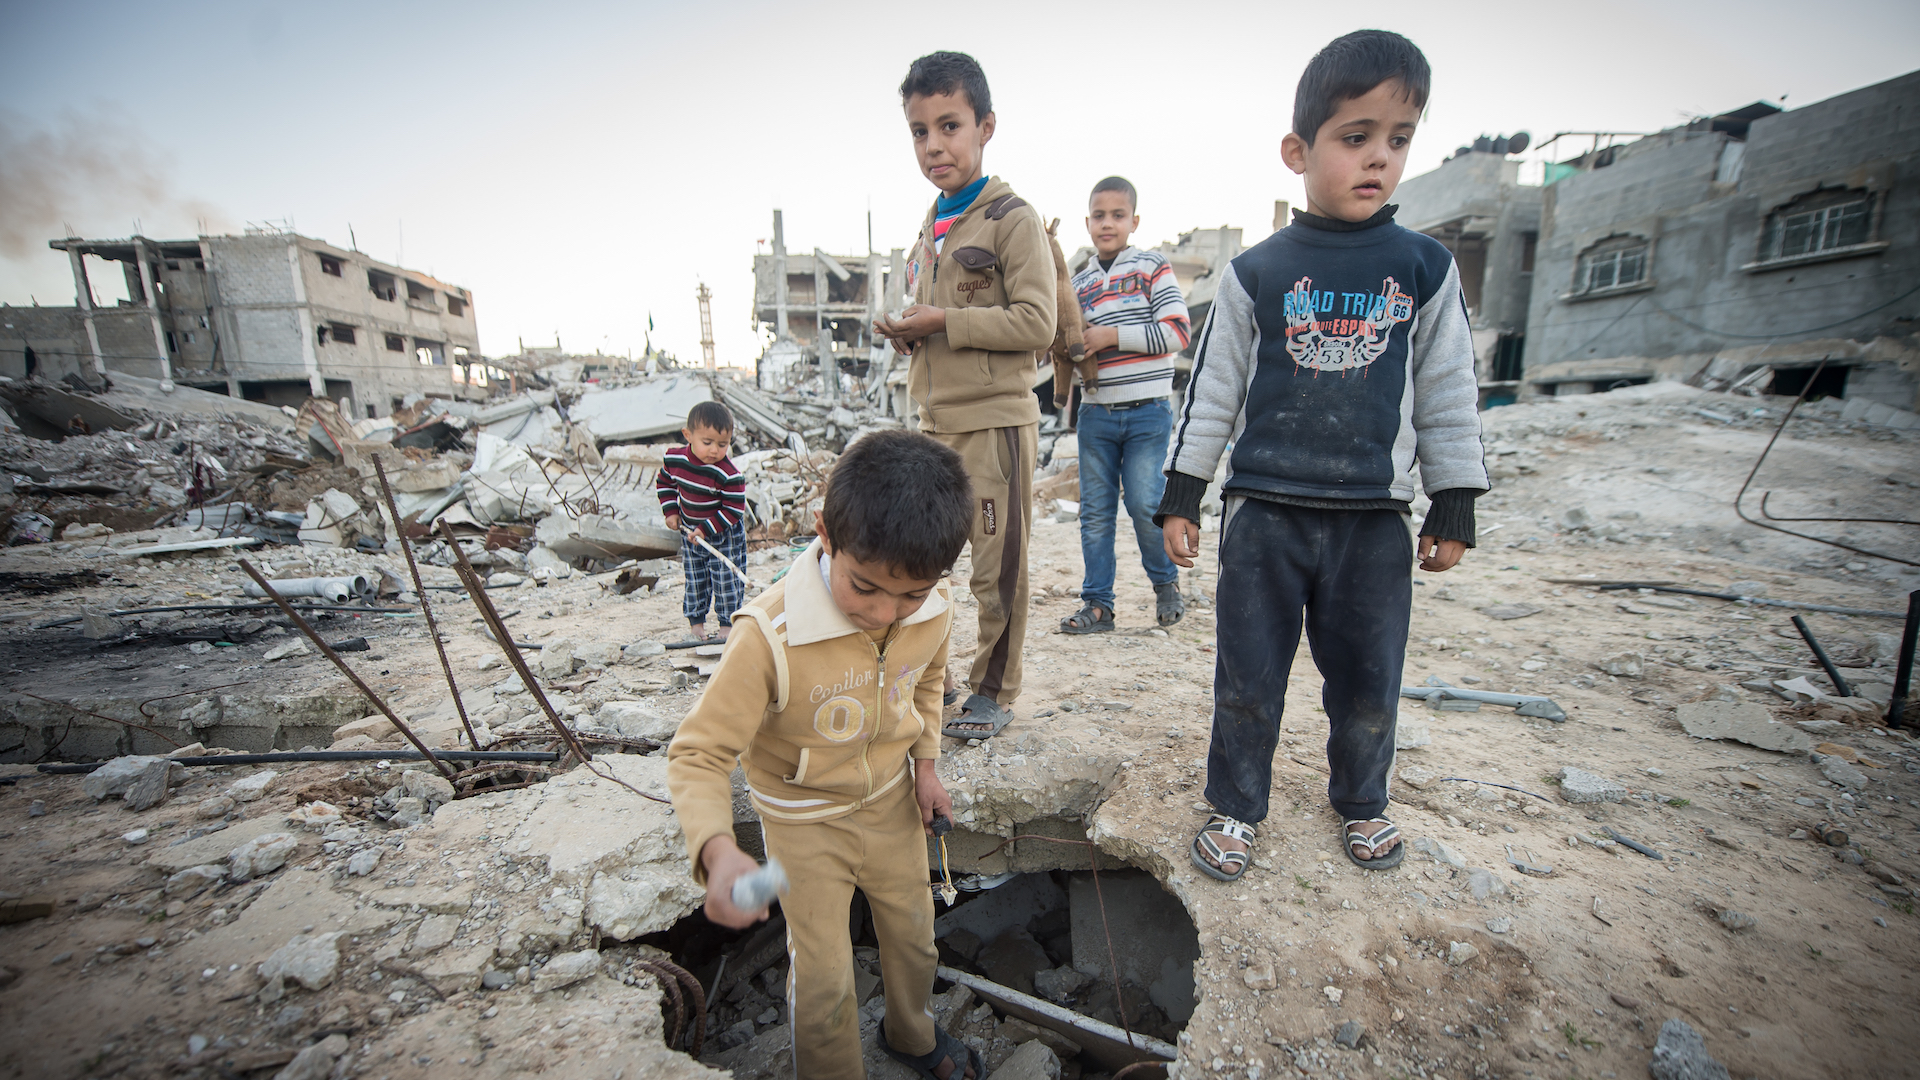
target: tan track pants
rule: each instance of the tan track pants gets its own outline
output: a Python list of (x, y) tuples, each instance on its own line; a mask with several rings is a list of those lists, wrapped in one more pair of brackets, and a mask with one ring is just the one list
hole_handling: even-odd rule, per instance
[(1037, 424), (960, 433), (930, 433), (961, 455), (974, 489), (976, 513), (970, 544), (972, 572), (970, 586), (978, 608), (978, 642), (969, 679), (973, 691), (1008, 707), (1019, 695), (1023, 671), (1023, 648), (1029, 613), (1029, 553), (1032, 518), (1032, 483), (1037, 457)]
[(791, 878), (791, 891), (780, 901), (787, 925), (790, 964), (787, 991), (796, 1076), (802, 1080), (862, 1080), (864, 1072), (849, 923), (853, 890), (857, 885), (869, 902), (879, 947), (886, 1006), (885, 1035), (889, 1045), (905, 1054), (926, 1054), (934, 1048), (935, 1032), (928, 1006), (937, 965), (926, 841), (911, 780), (850, 815), (828, 821), (796, 824), (762, 818), (767, 852), (783, 864)]

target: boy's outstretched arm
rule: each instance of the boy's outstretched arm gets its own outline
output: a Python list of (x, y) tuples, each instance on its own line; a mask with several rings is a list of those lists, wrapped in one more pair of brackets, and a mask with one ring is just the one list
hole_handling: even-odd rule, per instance
[(1165, 551), (1179, 565), (1190, 568), (1198, 552), (1199, 507), (1224, 451), (1240, 425), (1256, 359), (1257, 345), (1253, 301), (1230, 263), (1200, 334), (1192, 375), (1170, 440), (1164, 467), (1166, 486), (1154, 521), (1162, 526)]
[(685, 835), (694, 878), (707, 889), (706, 912), (711, 920), (739, 929), (767, 917), (767, 908), (744, 912), (732, 905), (730, 895), (735, 878), (758, 867), (756, 862), (738, 848), (734, 840), (731, 777), (738, 758), (749, 745), (776, 693), (772, 655), (756, 618), (738, 619), (723, 658), (702, 697), (680, 726), (667, 751), (667, 779), (673, 806)]
[(1420, 311), (1411, 343), (1410, 363), (1414, 394), (1412, 422), (1422, 481), (1432, 503), (1420, 531), (1418, 551), (1421, 569), (1439, 573), (1456, 565), (1476, 540), (1475, 499), (1491, 487), (1484, 459), (1473, 346), (1456, 264), (1452, 266), (1442, 287)]

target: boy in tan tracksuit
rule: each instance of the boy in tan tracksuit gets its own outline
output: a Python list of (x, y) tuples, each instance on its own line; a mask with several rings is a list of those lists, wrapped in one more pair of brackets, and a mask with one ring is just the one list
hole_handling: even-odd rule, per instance
[(937, 1080), (983, 1080), (981, 1058), (933, 1024), (927, 1009), (937, 961), (925, 829), (936, 816), (951, 817), (951, 801), (938, 778), (939, 720), (953, 609), (945, 575), (966, 542), (975, 510), (965, 467), (957, 453), (923, 434), (883, 430), (850, 445), (834, 468), (817, 522), (819, 537), (777, 584), (739, 611), (721, 665), (668, 749), (668, 782), (697, 880), (707, 887), (706, 914), (719, 924), (739, 929), (767, 916), (767, 908), (743, 912), (730, 901), (733, 883), (757, 864), (734, 843), (730, 776), (737, 762), (745, 767), (752, 803), (762, 819), (767, 853), (786, 867), (792, 890), (782, 899), (791, 965), (786, 986), (797, 1076), (862, 1078), (863, 1074), (849, 919), (852, 891), (858, 886), (872, 907), (886, 997), (883, 1045), (891, 1055)]
[(982, 172), (982, 153), (996, 126), (984, 73), (969, 55), (941, 51), (915, 60), (900, 90), (921, 171), (942, 192), (923, 223), (906, 275), (915, 305), (876, 324), (876, 331), (911, 356), (908, 388), (921, 407), (921, 428), (960, 453), (973, 484), (977, 508), (971, 536), (971, 589), (979, 608), (978, 642), (962, 715), (943, 729), (950, 735), (983, 739), (1004, 729), (1020, 689), (1029, 600), (1028, 552), (1039, 417), (1036, 354), (1054, 339), (1057, 311), (1052, 249), (1039, 215), (1003, 181)]

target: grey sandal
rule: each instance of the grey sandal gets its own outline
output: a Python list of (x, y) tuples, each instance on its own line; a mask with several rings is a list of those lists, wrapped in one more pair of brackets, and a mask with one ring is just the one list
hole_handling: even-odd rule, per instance
[(1180, 621), (1186, 610), (1186, 604), (1177, 581), (1155, 586), (1157, 623), (1163, 627), (1170, 626)]
[[(1250, 847), (1255, 835), (1254, 827), (1225, 815), (1214, 814), (1196, 836), (1191, 846), (1190, 857), (1195, 867), (1212, 877), (1225, 882), (1234, 882), (1240, 879), (1250, 861)], [(1235, 851), (1222, 848), (1214, 838), (1215, 834), (1225, 836), (1249, 845), (1247, 850)]]
[(1089, 602), (1073, 615), (1062, 620), (1060, 627), (1062, 633), (1079, 635), (1113, 631), (1115, 627), (1113, 610)]
[[(1355, 819), (1344, 822), (1345, 842), (1343, 849), (1352, 864), (1367, 870), (1386, 870), (1399, 866), (1403, 860), (1406, 846), (1403, 842), (1398, 844), (1385, 856), (1375, 854), (1401, 837), (1397, 825), (1381, 816), (1369, 819)], [(1385, 826), (1371, 836), (1355, 830), (1353, 826), (1364, 823), (1379, 823)], [(1355, 845), (1364, 848), (1370, 856), (1366, 859), (1359, 859), (1353, 852)]]

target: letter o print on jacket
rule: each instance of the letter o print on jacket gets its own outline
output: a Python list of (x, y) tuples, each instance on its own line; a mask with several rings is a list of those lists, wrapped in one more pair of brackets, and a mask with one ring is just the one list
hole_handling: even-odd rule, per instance
[(865, 705), (854, 697), (843, 695), (834, 697), (825, 702), (815, 711), (814, 726), (816, 731), (829, 740), (837, 743), (849, 741), (860, 736), (864, 728), (866, 713)]

